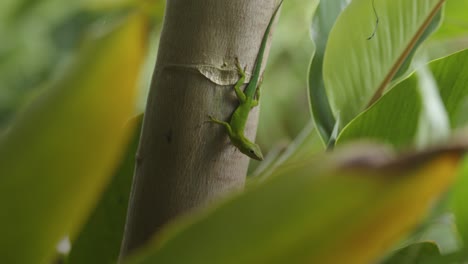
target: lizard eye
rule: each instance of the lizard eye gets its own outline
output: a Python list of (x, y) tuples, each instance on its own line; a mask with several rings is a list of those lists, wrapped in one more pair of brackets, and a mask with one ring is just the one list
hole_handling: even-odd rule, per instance
[(253, 154), (254, 154), (254, 151), (253, 150), (249, 150), (250, 153)]

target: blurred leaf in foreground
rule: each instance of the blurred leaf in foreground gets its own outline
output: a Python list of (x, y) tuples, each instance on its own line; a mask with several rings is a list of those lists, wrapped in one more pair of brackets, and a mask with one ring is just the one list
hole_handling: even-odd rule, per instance
[(452, 203), (453, 211), (455, 216), (455, 220), (459, 232), (465, 247), (468, 247), (468, 225), (467, 227), (468, 219), (468, 209), (467, 204), (468, 198), (468, 194), (467, 190), (468, 186), (468, 156), (464, 161), (459, 172), (459, 176), (454, 188), (452, 195)]
[(124, 229), (131, 186), (135, 164), (135, 157), (139, 141), (143, 114), (142, 114), (130, 120), (127, 126), (130, 128), (136, 127), (131, 137), (131, 141), (125, 152), (125, 156), (122, 160), (111, 181), (94, 211), (76, 239), (72, 244), (72, 248), (68, 258), (67, 264), (80, 264), (84, 263), (89, 264), (113, 264), (117, 263)]
[(280, 170), (263, 184), (256, 186), (203, 214), (175, 222), (164, 230), (145, 248), (129, 259), (128, 263), (205, 263), (335, 263), (360, 264), (375, 261), (424, 217), (429, 207), (452, 183), (460, 159), (467, 146), (462, 144), (451, 148), (435, 149), (394, 159), (390, 158), (373, 145), (365, 147), (356, 145), (330, 155), (296, 163)]
[(72, 237), (86, 218), (106, 184), (124, 145), (128, 134), (124, 127), (134, 108), (134, 98), (139, 70), (145, 52), (146, 34), (146, 20), (142, 15), (134, 14), (127, 17), (110, 29), (97, 31), (97, 39), (84, 47), (76, 64), (69, 70), (67, 74), (35, 101), (15, 122), (4, 137), (0, 139), (0, 187), (0, 258), (3, 263), (40, 263), (49, 262), (55, 251), (55, 246), (60, 239), (68, 234)]

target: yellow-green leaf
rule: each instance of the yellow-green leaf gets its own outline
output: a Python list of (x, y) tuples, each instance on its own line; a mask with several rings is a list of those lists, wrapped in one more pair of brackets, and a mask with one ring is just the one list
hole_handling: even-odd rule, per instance
[(73, 236), (88, 214), (105, 186), (129, 134), (123, 127), (134, 109), (134, 98), (139, 70), (145, 51), (146, 35), (146, 20), (142, 15), (132, 14), (110, 29), (100, 28), (96, 33), (98, 38), (84, 46), (76, 63), (20, 116), (0, 142), (0, 240), (0, 258), (2, 263), (48, 263), (53, 255), (56, 243), (67, 234)]
[(468, 225), (467, 227), (468, 219), (468, 210), (466, 204), (468, 196), (467, 190), (468, 186), (468, 156), (464, 161), (459, 172), (459, 176), (454, 188), (451, 201), (452, 209), (454, 213), (458, 231), (465, 247), (468, 247)]
[(97, 206), (89, 218), (77, 237), (72, 243), (72, 247), (67, 259), (67, 264), (115, 264), (118, 260), (121, 243), (123, 236), (128, 204), (135, 165), (135, 157), (139, 141), (141, 130), (141, 126), (143, 119), (143, 114), (129, 120), (128, 126), (138, 128), (133, 131), (130, 142), (125, 151), (125, 156), (120, 162), (118, 168), (114, 174), (110, 183), (103, 194)]

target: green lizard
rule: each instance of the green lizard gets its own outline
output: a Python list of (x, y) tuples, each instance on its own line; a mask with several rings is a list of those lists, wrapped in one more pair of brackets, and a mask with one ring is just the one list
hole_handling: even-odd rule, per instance
[(252, 142), (244, 136), (244, 131), (249, 114), (252, 108), (259, 104), (261, 79), (260, 77), (260, 73), (266, 45), (273, 22), (279, 9), (282, 4), (283, 0), (281, 1), (275, 10), (270, 20), (263, 36), (259, 50), (254, 67), (254, 70), (250, 81), (244, 91), (239, 88), (244, 84), (245, 76), (245, 70), (243, 70), (237, 58), (236, 59), (236, 66), (240, 77), (234, 87), (235, 92), (239, 101), (239, 105), (232, 114), (229, 124), (228, 122), (221, 121), (210, 116), (210, 121), (224, 126), (227, 132), (232, 144), (249, 157), (258, 160), (263, 160), (263, 156), (260, 147), (256, 144)]

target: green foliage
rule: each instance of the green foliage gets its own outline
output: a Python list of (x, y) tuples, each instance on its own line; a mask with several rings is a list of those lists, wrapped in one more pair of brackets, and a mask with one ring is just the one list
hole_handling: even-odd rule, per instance
[(108, 179), (109, 174), (120, 155), (121, 147), (126, 141), (127, 132), (122, 126), (132, 113), (138, 69), (144, 52), (145, 22), (142, 17), (134, 15), (115, 26), (95, 42), (84, 47), (78, 62), (23, 113), (0, 140), (0, 202), (3, 209), (0, 213), (0, 255), (3, 263), (45, 263), (53, 257), (56, 243), (66, 235), (74, 235), (99, 196)]
[(376, 104), (356, 117), (353, 121), (344, 128), (338, 139), (337, 144), (362, 138), (373, 139), (392, 144), (394, 147), (404, 148), (411, 144), (415, 140), (418, 128), (418, 123), (422, 108), (421, 96), (418, 90), (418, 79), (416, 75), (411, 76), (413, 77), (407, 79), (398, 85), (381, 98)]
[(308, 78), (309, 82), (309, 97), (312, 114), (315, 122), (315, 126), (319, 132), (321, 137), (325, 143), (329, 143), (336, 121), (331, 111), (331, 110), (324, 86), (323, 73), (323, 62), (329, 34), (336, 19), (341, 12), (347, 5), (348, 2), (344, 0), (331, 0), (327, 1), (322, 1), (317, 10), (312, 25), (312, 38), (315, 45), (315, 50), (309, 70), (309, 74)]
[[(410, 77), (397, 85), (380, 99), (377, 103), (362, 113), (344, 128), (338, 139), (339, 143), (361, 138), (375, 139), (389, 143), (400, 148), (420, 144), (429, 133), (435, 133), (446, 134), (439, 129), (446, 129), (441, 127), (448, 125), (447, 121), (440, 121), (450, 119), (452, 129), (466, 125), (466, 118), (465, 105), (468, 99), (468, 90), (466, 86), (468, 82), (468, 50), (464, 50), (449, 57), (432, 62), (428, 66), (431, 76), (422, 76), (419, 70)], [(429, 93), (423, 88), (431, 85), (423, 81), (426, 77), (433, 80), (437, 90), (440, 94), (440, 98), (429, 98)], [(436, 104), (435, 100), (441, 100), (447, 108), (440, 113), (434, 113)], [(427, 116), (433, 117), (441, 115), (439, 119), (428, 120)], [(438, 135), (432, 135), (432, 138), (438, 138)], [(435, 128), (427, 130), (427, 126)], [(390, 122), (393, 126), (387, 126)]]
[[(379, 19), (377, 26), (370, 0), (332, 0), (323, 0), (315, 11), (312, 27), (313, 45), (308, 41), (306, 17), (313, 11), (318, 1), (291, 0), (285, 2), (275, 35), (270, 62), (266, 71), (258, 142), (271, 152), (254, 172), (245, 191), (170, 224), (126, 262), (131, 263), (329, 263), (459, 263), (467, 259), (468, 237), (468, 211), (466, 207), (468, 178), (468, 160), (458, 163), (467, 148), (463, 132), (459, 143), (452, 136), (468, 126), (468, 65), (466, 0), (418, 0), (410, 1), (376, 0), (375, 5)], [(130, 8), (140, 4), (156, 23), (161, 19), (164, 1), (115, 0), (109, 1), (88, 0), (78, 3), (48, 0), (34, 2), (6, 0), (0, 2), (0, 133), (0, 263), (49, 263), (54, 259), (56, 243), (65, 236), (71, 237), (72, 249), (67, 259), (68, 263), (116, 263), (123, 232), (139, 131), (129, 132), (135, 126), (140, 126), (141, 119), (125, 124), (134, 111), (135, 95), (148, 33), (142, 15), (118, 22)], [(452, 186), (447, 205), (443, 204), (425, 220), (430, 208)], [(343, 145), (365, 139), (384, 143), (391, 149), (376, 145)], [(310, 101), (315, 126), (305, 124), (308, 117), (306, 98)], [(154, 56), (148, 56), (148, 68), (142, 79), (150, 80)], [(337, 149), (323, 154), (323, 142), (333, 146), (336, 139)], [(95, 36), (89, 28), (96, 22), (101, 38), (90, 41)], [(63, 67), (70, 58), (77, 62), (71, 67)], [(406, 154), (408, 148), (418, 149), (418, 153)], [(376, 25), (378, 33), (367, 41)], [(407, 69), (417, 69), (407, 77)], [(310, 96), (304, 95), (308, 83)], [(24, 104), (36, 96), (32, 105)], [(404, 247), (394, 245), (403, 240)], [(447, 215), (450, 221), (440, 222)]]
[(5, 0), (0, 5), (0, 36), (2, 40), (0, 44), (0, 98), (0, 131), (5, 129), (16, 113), (18, 106), (26, 104), (31, 94), (37, 92), (38, 87), (46, 81), (56, 77), (56, 72), (65, 65), (66, 56), (76, 49), (79, 42), (80, 33), (94, 21), (93, 17), (89, 12), (79, 11), (79, 5), (75, 2), (69, 2), (57, 0), (37, 1), (27, 1)]
[(258, 129), (256, 140), (264, 152), (276, 153), (280, 155), (285, 146), (289, 145), (302, 130), (311, 117), (308, 111), (308, 100), (305, 88), (307, 84), (307, 73), (304, 69), (308, 67), (314, 49), (310, 46), (309, 29), (309, 21), (313, 10), (317, 4), (318, 0), (290, 0), (284, 1), (280, 16), (272, 34), (272, 40), (271, 51), (268, 57), (268, 63), (263, 76), (263, 90)]
[(323, 64), (323, 72), (325, 87), (333, 113), (342, 128), (374, 101), (379, 98), (413, 48), (443, 4), (444, 0), (387, 1), (377, 1), (376, 6), (381, 22), (378, 26), (376, 36), (369, 40), (367, 39), (373, 30), (375, 17), (370, 8), (370, 0), (354, 0), (338, 19), (330, 34)]

